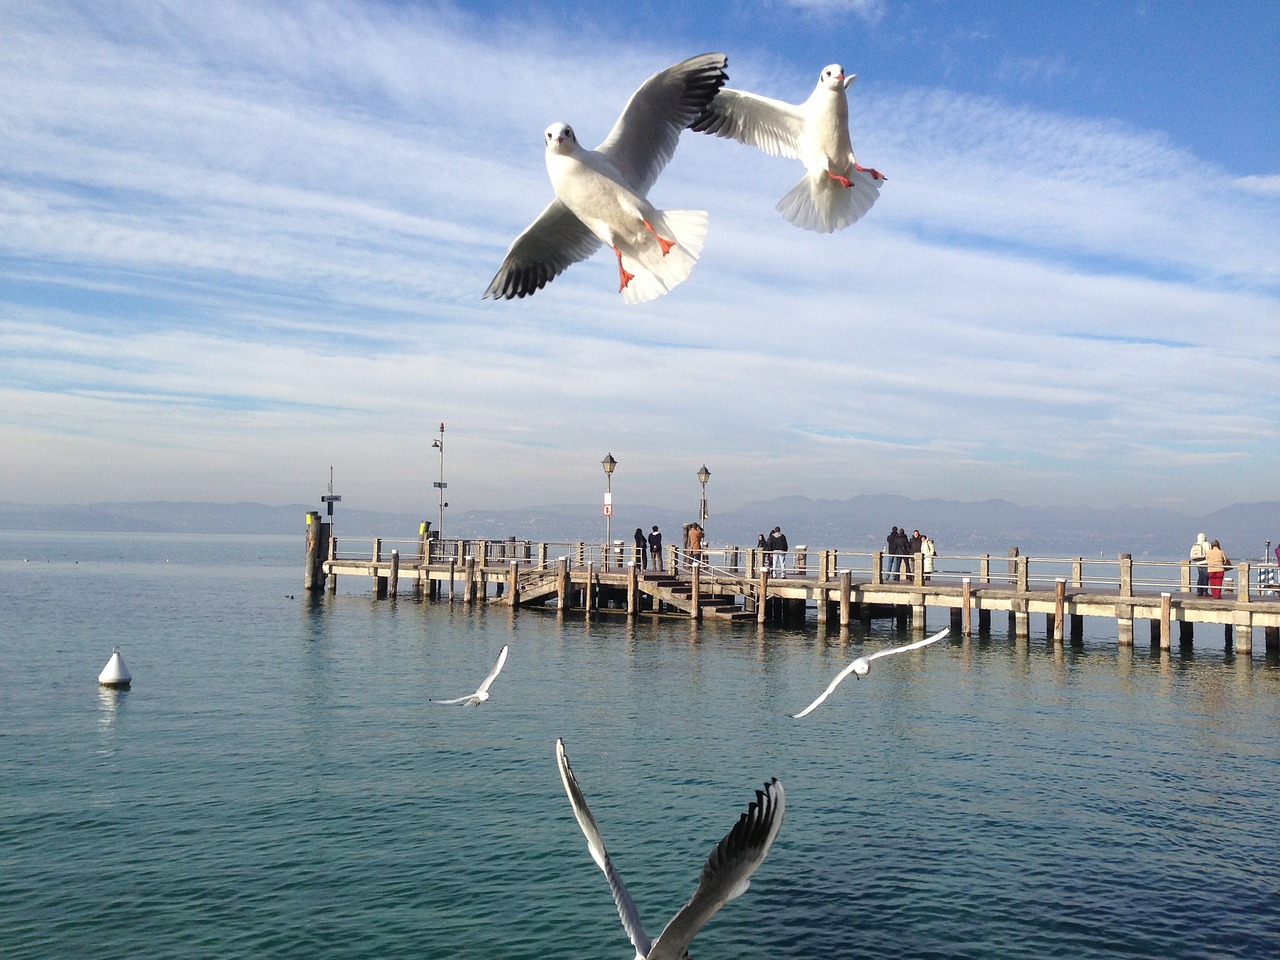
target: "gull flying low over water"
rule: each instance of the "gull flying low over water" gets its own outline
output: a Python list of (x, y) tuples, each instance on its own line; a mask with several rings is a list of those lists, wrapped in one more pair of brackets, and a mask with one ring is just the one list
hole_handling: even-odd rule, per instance
[(544, 130), (546, 164), (556, 198), (512, 244), (482, 298), (510, 299), (534, 294), (573, 263), (590, 257), (602, 243), (613, 250), (618, 264), (620, 291), (627, 303), (651, 300), (686, 280), (701, 251), (707, 228), (707, 213), (700, 211), (657, 210), (646, 197), (675, 150), (680, 133), (699, 116), (727, 79), (725, 55), (710, 52), (678, 63), (650, 77), (635, 91), (606, 139), (593, 151), (581, 146), (571, 125), (555, 122)]
[(690, 126), (693, 130), (733, 139), (772, 155), (802, 160), (807, 172), (775, 206), (787, 221), (804, 229), (829, 233), (850, 226), (863, 216), (878, 199), (881, 183), (886, 179), (879, 171), (858, 165), (850, 140), (846, 91), (856, 78), (856, 74), (846, 75), (839, 63), (824, 67), (814, 90), (805, 103), (792, 104), (729, 88), (721, 89), (705, 112)]
[(494, 666), (474, 693), (463, 697), (446, 700), (438, 700), (432, 701), (444, 705), (453, 705), (476, 706), (490, 698), (489, 688), (500, 672), (508, 657), (508, 646), (504, 645), (501, 650)]
[(859, 657), (842, 670), (830, 683), (820, 696), (799, 713), (792, 715), (796, 719), (803, 718), (823, 703), (836, 688), (851, 672), (860, 678), (869, 672), (871, 662), (881, 657), (921, 648), (940, 640), (949, 633), (949, 628), (941, 631), (930, 637), (897, 647), (883, 649), (866, 656)]
[(687, 947), (696, 934), (724, 904), (747, 890), (750, 878), (763, 861), (781, 826), (785, 807), (785, 796), (782, 785), (775, 777), (756, 796), (731, 830), (715, 847), (705, 862), (694, 894), (666, 926), (655, 941), (650, 940), (643, 927), (638, 911), (607, 853), (602, 836), (569, 764), (562, 740), (557, 739), (556, 750), (560, 776), (580, 827), (586, 837), (592, 858), (606, 876), (622, 923), (636, 951), (636, 960), (687, 960)]

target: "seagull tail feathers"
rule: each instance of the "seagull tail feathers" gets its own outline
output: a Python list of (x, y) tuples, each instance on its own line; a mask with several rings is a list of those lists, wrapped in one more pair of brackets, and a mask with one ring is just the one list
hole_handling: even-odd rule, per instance
[(688, 278), (702, 251), (708, 227), (708, 214), (704, 211), (674, 210), (655, 210), (650, 220), (658, 235), (676, 242), (664, 257), (658, 245), (652, 238), (631, 249), (622, 247), (623, 265), (635, 276), (623, 291), (624, 301), (628, 303), (646, 302), (666, 293)]
[(881, 182), (865, 172), (851, 169), (847, 175), (853, 186), (847, 188), (829, 178), (824, 171), (816, 176), (805, 174), (775, 206), (785, 220), (800, 228), (817, 232), (831, 233), (850, 226), (862, 217), (878, 199)]

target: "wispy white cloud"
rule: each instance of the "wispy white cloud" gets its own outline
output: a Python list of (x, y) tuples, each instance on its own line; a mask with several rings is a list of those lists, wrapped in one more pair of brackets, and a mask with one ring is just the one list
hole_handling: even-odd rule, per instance
[(801, 10), (826, 16), (853, 15), (874, 26), (883, 20), (887, 11), (886, 0), (781, 0), (785, 5)]
[[(848, 232), (822, 237), (791, 228), (771, 209), (801, 169), (714, 138), (688, 136), (652, 194), (658, 205), (711, 210), (711, 237), (692, 279), (669, 296), (635, 309), (620, 304), (607, 258), (581, 263), (527, 302), (478, 300), (506, 246), (552, 196), (541, 158), (541, 130), (551, 119), (571, 120), (588, 141), (602, 139), (632, 88), (682, 53), (536, 24), (524, 31), (457, 13), (360, 5), (171, 7), (121, 4), (17, 7), (0, 57), (6, 149), (0, 159), (0, 415), (8, 452), (0, 476), (13, 499), (126, 497), (302, 499), (333, 462), (371, 507), (416, 504), (433, 459), (425, 435), (448, 420), (459, 505), (595, 499), (599, 458), (610, 448), (622, 463), (618, 479), (651, 503), (682, 497), (693, 470), (706, 460), (725, 503), (789, 491), (836, 498), (886, 488), (918, 496), (1139, 500), (1154, 488), (1192, 499), (1266, 499), (1277, 464), (1275, 361), (1277, 194), (1265, 183), (1229, 179), (1159, 135), (937, 91), (854, 87), (851, 103), (859, 158), (890, 175), (871, 214)], [(813, 64), (745, 62), (735, 66), (735, 84), (796, 101), (812, 87)], [(1215, 467), (1231, 461), (1234, 487), (1227, 495)]]

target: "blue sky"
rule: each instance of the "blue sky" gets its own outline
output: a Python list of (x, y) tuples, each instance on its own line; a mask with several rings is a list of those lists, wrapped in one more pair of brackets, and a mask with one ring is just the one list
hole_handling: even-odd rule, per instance
[[(139, 499), (310, 502), (323, 492), (331, 464), (346, 505), (434, 514), (438, 422), (446, 422), (446, 469), (452, 510), (601, 500), (604, 454), (615, 456), (614, 502), (697, 507), (697, 468), (708, 465), (712, 507), (789, 494), (836, 500), (867, 493), (1040, 504), (1164, 504), (1193, 513), (1275, 497), (1280, 469), (1280, 10), (1274, 3), (1001, 3), (871, 0), (591, 3), (31, 3), (13, 0), (0, 13), (0, 500), (41, 503)], [(828, 62), (859, 74), (849, 99), (857, 157), (889, 176), (878, 203), (858, 225), (830, 236), (788, 226), (772, 209), (800, 168), (723, 140), (687, 134), (650, 196), (658, 207), (709, 210), (707, 246), (689, 281), (650, 304), (622, 304), (611, 259), (599, 253), (524, 302), (479, 300), (509, 243), (552, 197), (542, 157), (542, 129), (565, 119), (590, 146), (604, 137), (632, 90), (655, 70), (707, 49), (729, 55), (730, 86), (799, 102)]]

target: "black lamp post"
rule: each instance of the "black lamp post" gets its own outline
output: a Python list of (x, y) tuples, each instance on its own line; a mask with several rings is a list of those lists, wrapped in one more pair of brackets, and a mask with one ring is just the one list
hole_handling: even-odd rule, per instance
[(697, 474), (698, 479), (701, 485), (700, 522), (704, 527), (707, 516), (706, 485), (710, 477), (710, 473), (704, 463)]
[(611, 477), (618, 463), (609, 452), (601, 463), (606, 475), (607, 486), (604, 505), (604, 513), (606, 521), (606, 537), (604, 566), (607, 570), (610, 565), (610, 557), (612, 548), (611, 529), (612, 502), (611, 493)]

